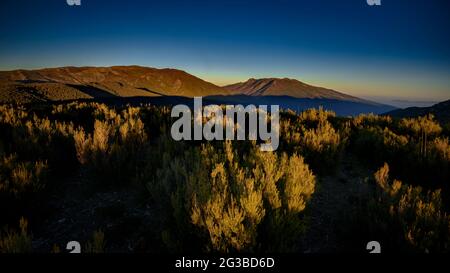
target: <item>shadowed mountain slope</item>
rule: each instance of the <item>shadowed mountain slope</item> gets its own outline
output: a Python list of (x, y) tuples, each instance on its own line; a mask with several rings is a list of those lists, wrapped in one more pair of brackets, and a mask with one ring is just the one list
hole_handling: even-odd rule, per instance
[(388, 112), (385, 114), (395, 117), (403, 118), (406, 117), (415, 117), (422, 116), (430, 114), (434, 115), (436, 119), (442, 123), (450, 123), (450, 100), (446, 100), (448, 101), (441, 102), (429, 107), (411, 107), (403, 109), (399, 109)]

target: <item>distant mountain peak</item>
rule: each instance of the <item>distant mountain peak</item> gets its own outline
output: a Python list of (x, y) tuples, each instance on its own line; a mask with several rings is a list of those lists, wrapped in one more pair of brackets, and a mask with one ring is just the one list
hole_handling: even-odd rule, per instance
[(335, 91), (330, 89), (309, 85), (296, 79), (284, 78), (259, 78), (261, 79), (250, 78), (246, 82), (242, 82), (225, 86), (223, 87), (228, 90), (233, 94), (243, 94), (251, 96), (289, 96), (297, 98), (324, 99), (331, 99), (353, 101), (363, 101), (361, 99)]

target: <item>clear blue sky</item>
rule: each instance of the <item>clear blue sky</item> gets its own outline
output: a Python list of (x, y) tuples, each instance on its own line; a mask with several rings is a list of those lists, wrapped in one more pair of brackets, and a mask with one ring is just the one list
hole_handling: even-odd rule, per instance
[(2, 0), (0, 4), (0, 70), (65, 66), (102, 66), (135, 64), (147, 66), (180, 68), (209, 81), (222, 85), (246, 80), (251, 77), (289, 77), (363, 97), (438, 101), (450, 98), (450, 0), (382, 0), (382, 6), (368, 6), (365, 0), (272, 0), (208, 0), (159, 1), (133, 0), (81, 0), (82, 5), (78, 7), (67, 6), (66, 0)]

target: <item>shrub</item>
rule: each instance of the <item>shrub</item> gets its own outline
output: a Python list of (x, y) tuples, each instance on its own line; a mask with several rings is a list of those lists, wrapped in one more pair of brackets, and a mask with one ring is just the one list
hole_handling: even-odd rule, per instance
[(83, 128), (76, 130), (73, 136), (77, 157), (80, 163), (90, 167), (97, 174), (99, 179), (110, 184), (125, 184), (125, 181), (130, 181), (135, 170), (142, 162), (142, 158), (147, 139), (147, 135), (144, 130), (144, 125), (138, 116), (138, 109), (129, 107), (118, 114), (114, 111), (109, 109), (105, 106), (101, 106), (98, 110), (97, 116), (104, 116), (107, 120), (95, 120), (93, 134), (87, 134)]
[(303, 134), (303, 138), (300, 143), (300, 150), (314, 170), (320, 173), (329, 172), (330, 170), (334, 170), (339, 163), (343, 146), (340, 135), (331, 125), (328, 121), (320, 121), (317, 128), (304, 130)]
[(24, 195), (41, 191), (46, 186), (46, 173), (48, 168), (46, 163), (41, 161), (33, 162), (19, 162), (16, 155), (13, 155), (4, 157), (0, 163), (0, 193), (14, 195), (16, 198)]
[[(375, 173), (375, 179), (378, 189), (378, 204), (390, 217), (391, 225), (397, 225), (401, 231), (403, 239), (413, 250), (423, 252), (441, 252), (450, 250), (450, 217), (443, 211), (440, 190), (424, 192), (421, 187), (416, 187), (404, 185), (398, 180), (391, 181), (389, 178), (389, 167), (386, 163), (382, 168)], [(371, 223), (376, 223), (376, 220)]]
[(406, 137), (395, 133), (386, 127), (383, 129), (379, 127), (369, 127), (365, 128), (361, 128), (356, 130), (352, 137), (352, 148), (355, 153), (372, 167), (383, 163), (384, 161), (389, 162), (396, 162), (400, 165), (407, 159), (406, 156), (408, 152), (409, 141)]
[(22, 217), (19, 222), (19, 226), (20, 230), (19, 232), (9, 230), (4, 233), (0, 238), (0, 253), (26, 253), (31, 252), (32, 248), (32, 244), (31, 236), (27, 233), (28, 225), (28, 221)]
[(442, 129), (440, 125), (434, 121), (434, 116), (430, 114), (426, 116), (415, 118), (417, 119), (410, 118), (406, 118), (401, 120), (400, 125), (400, 130), (402, 130), (408, 134), (411, 135), (416, 145), (416, 153), (419, 160), (423, 160), (427, 154), (428, 143), (429, 139), (436, 136), (441, 133)]
[(89, 253), (94, 253), (96, 254), (105, 252), (105, 246), (106, 246), (104, 233), (100, 230), (94, 231), (92, 239), (92, 240), (86, 243), (86, 246), (84, 252)]
[(300, 113), (298, 121), (304, 124), (307, 128), (316, 127), (320, 123), (327, 121), (331, 118), (337, 117), (335, 116), (337, 115), (333, 112), (328, 110), (323, 110), (323, 108), (318, 108), (320, 109), (311, 108), (313, 109), (308, 109)]
[(0, 224), (4, 223), (8, 223), (9, 220), (17, 218), (17, 215), (30, 215), (30, 211), (36, 212), (39, 207), (40, 201), (43, 196), (48, 183), (47, 172), (48, 174), (48, 167), (46, 163), (41, 161), (33, 162), (27, 162), (19, 161), (17, 155), (11, 155), (0, 158), (0, 212), (2, 216), (0, 220)]
[[(429, 172), (435, 174), (432, 176), (437, 176), (440, 181), (447, 181), (450, 176), (450, 146), (448, 138), (436, 138), (430, 143), (428, 151), (427, 159), (427, 163)], [(450, 188), (450, 184), (446, 183), (443, 185), (447, 190), (449, 186)]]
[(16, 109), (10, 106), (3, 106), (0, 110), (0, 126), (2, 133), (0, 136), (1, 141), (6, 144), (3, 148), (6, 154), (17, 154), (21, 159), (29, 161), (47, 161), (52, 167), (52, 172), (57, 173), (64, 173), (74, 168), (75, 163), (75, 152), (71, 135), (74, 131), (73, 124), (51, 120), (47, 117), (43, 118), (39, 118), (36, 114), (29, 114), (22, 108)]
[(362, 114), (352, 119), (352, 126), (355, 128), (380, 127), (381, 128), (391, 127), (394, 126), (394, 122), (392, 118), (389, 116), (376, 115), (371, 113), (369, 114)]
[(342, 125), (342, 132), (336, 130), (327, 119), (335, 119), (335, 112), (320, 110), (310, 109), (303, 112), (297, 117), (291, 113), (287, 113), (288, 118), (281, 121), (280, 127), (281, 129), (281, 141), (280, 148), (291, 154), (297, 153), (305, 157), (306, 161), (316, 173), (325, 174), (333, 172), (338, 165), (344, 148), (347, 137), (347, 130), (349, 129)]
[[(149, 187), (153, 190), (160, 188), (159, 192), (166, 195), (171, 193), (172, 214), (175, 218), (176, 226), (180, 228), (173, 236), (169, 236), (165, 230), (165, 238), (178, 238), (182, 241), (187, 234), (194, 234), (194, 230), (200, 230), (202, 235), (197, 241), (205, 242), (204, 249), (211, 251), (227, 252), (234, 251), (254, 251), (258, 249), (263, 249), (277, 251), (290, 251), (295, 244), (298, 248), (296, 241), (303, 230), (292, 228), (293, 224), (297, 227), (301, 226), (302, 220), (300, 214), (314, 191), (315, 183), (315, 177), (304, 162), (302, 157), (294, 155), (289, 158), (286, 154), (279, 156), (273, 153), (264, 153), (257, 150), (255, 144), (249, 154), (239, 157), (230, 142), (226, 142), (222, 148), (216, 148), (210, 145), (203, 146), (200, 152), (194, 150), (185, 153), (183, 158), (172, 159), (168, 164), (157, 172), (156, 178)], [(260, 229), (270, 232), (270, 237), (259, 233)], [(261, 236), (267, 239), (258, 240)], [(191, 224), (190, 230), (185, 229)]]

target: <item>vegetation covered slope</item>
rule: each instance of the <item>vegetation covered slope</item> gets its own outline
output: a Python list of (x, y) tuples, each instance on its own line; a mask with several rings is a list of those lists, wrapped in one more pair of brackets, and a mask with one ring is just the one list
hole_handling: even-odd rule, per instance
[(115, 66), (111, 67), (73, 67), (51, 68), (36, 70), (21, 70), (0, 72), (0, 99), (4, 102), (24, 102), (44, 100), (68, 100), (80, 98), (101, 98), (105, 97), (158, 96), (162, 95), (191, 97), (196, 96), (205, 96), (217, 94), (227, 94), (227, 91), (211, 83), (207, 82), (180, 70), (172, 69), (162, 69), (134, 66)]
[(0, 222), (5, 227), (0, 235), (0, 252), (61, 251), (68, 241), (79, 240), (85, 252), (221, 252), (250, 252), (259, 253), (343, 251), (365, 252), (365, 243), (375, 239), (381, 242), (384, 252), (429, 252), (438, 253), (450, 251), (449, 185), (450, 177), (450, 146), (448, 133), (431, 116), (399, 119), (373, 115), (362, 115), (355, 118), (341, 118), (329, 111), (311, 109), (300, 113), (282, 112), (280, 149), (273, 153), (262, 153), (254, 141), (220, 142), (176, 142), (170, 136), (170, 108), (150, 106), (113, 108), (103, 104), (74, 102), (60, 105), (19, 106), (5, 105), (0, 107)]

